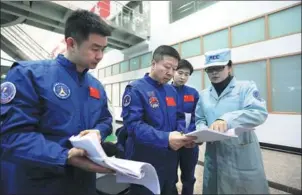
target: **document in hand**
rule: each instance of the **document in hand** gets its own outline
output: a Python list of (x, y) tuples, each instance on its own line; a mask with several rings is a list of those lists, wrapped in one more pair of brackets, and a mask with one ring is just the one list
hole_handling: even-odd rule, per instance
[(108, 157), (104, 151), (96, 135), (91, 133), (81, 137), (79, 136), (73, 136), (69, 139), (74, 147), (86, 150), (88, 154), (88, 158), (94, 162), (104, 167), (106, 167), (116, 171), (116, 177), (118, 183), (129, 183), (142, 185), (146, 187), (155, 194), (160, 194), (160, 189), (158, 177), (155, 168), (151, 164), (147, 163), (128, 160), (120, 159), (113, 157)]
[(220, 140), (228, 139), (236, 137), (241, 133), (249, 131), (254, 130), (254, 128), (232, 128), (234, 129), (230, 129), (223, 133), (216, 131), (208, 129), (196, 130), (192, 132), (185, 134), (187, 136), (194, 136), (198, 138), (194, 141), (197, 143), (204, 142), (221, 141)]

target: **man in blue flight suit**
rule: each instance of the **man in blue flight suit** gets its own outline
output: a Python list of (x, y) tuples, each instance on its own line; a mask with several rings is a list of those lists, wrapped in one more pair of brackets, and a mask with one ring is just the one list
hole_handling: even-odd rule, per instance
[(112, 116), (108, 110), (106, 93), (101, 83), (87, 72), (90, 69), (94, 69), (102, 58), (104, 50), (107, 44), (107, 38), (111, 33), (109, 26), (94, 13), (82, 10), (77, 10), (70, 15), (66, 22), (65, 31), (65, 39), (67, 46), (67, 54), (58, 56), (55, 60), (33, 61), (25, 61), (14, 63), (1, 87), (1, 190), (1, 194), (77, 194), (96, 194), (96, 172), (104, 173), (112, 171), (93, 163), (87, 158), (85, 151), (72, 147), (69, 141), (70, 136), (79, 134), (96, 133), (102, 142), (112, 131)]
[[(194, 138), (184, 136), (179, 132), (185, 129), (184, 113), (180, 112), (177, 102), (177, 94), (174, 88), (170, 85), (165, 83), (170, 81), (178, 65), (180, 58), (178, 53), (173, 47), (163, 45), (154, 50), (150, 74), (147, 73), (144, 77), (131, 83), (126, 88), (123, 97), (123, 104), (122, 115), (124, 124), (128, 134), (126, 142), (126, 152), (125, 156), (129, 159), (150, 163), (154, 166), (157, 172), (161, 190), (161, 194), (167, 195), (170, 194), (178, 194), (175, 184), (177, 165), (177, 150), (187, 144), (191, 144)], [(144, 195), (153, 194), (147, 188), (137, 185), (131, 185), (130, 190), (131, 195)]]
[[(193, 71), (194, 71), (193, 67), (190, 62), (182, 58), (179, 62), (178, 67), (173, 77), (173, 81), (172, 85), (176, 90), (178, 94), (178, 103), (180, 106), (183, 113), (185, 113), (186, 119), (186, 128), (184, 133), (188, 133), (196, 130), (195, 121), (195, 110), (199, 97), (197, 90), (191, 87), (185, 85)], [(182, 188), (182, 195), (193, 195), (194, 189), (194, 184), (196, 180), (194, 176), (195, 172), (195, 167), (197, 163), (198, 159), (199, 147), (195, 144), (189, 146), (184, 146), (178, 150), (179, 156), (179, 163), (181, 171), (181, 180), (183, 185)], [(176, 177), (176, 184), (178, 181), (178, 177)]]

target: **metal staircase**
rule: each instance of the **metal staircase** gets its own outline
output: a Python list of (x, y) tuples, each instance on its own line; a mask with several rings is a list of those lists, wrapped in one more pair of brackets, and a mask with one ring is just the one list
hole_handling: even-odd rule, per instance
[[(55, 2), (47, 1), (1, 1), (1, 41), (2, 47), (9, 55), (24, 59), (42, 59), (49, 58), (51, 52), (46, 51), (30, 37), (34, 35), (27, 35), (18, 24), (25, 24), (62, 34), (64, 30), (64, 26), (66, 19), (73, 9), (83, 8), (83, 6), (77, 6), (77, 1), (59, 1)], [(105, 19), (113, 29), (112, 35), (108, 39), (108, 47), (121, 50), (129, 48), (147, 39), (150, 31), (149, 24), (149, 3), (145, 2), (140, 6), (138, 11), (127, 6), (121, 2), (115, 1), (110, 1), (110, 10), (102, 10), (110, 12), (110, 15)], [(98, 8), (96, 5), (97, 1), (85, 1), (86, 9)], [(146, 10), (142, 12), (143, 9)]]

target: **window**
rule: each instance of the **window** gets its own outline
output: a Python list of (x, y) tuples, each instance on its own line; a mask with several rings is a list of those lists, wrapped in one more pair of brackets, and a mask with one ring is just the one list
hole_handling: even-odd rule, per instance
[(104, 68), (100, 69), (98, 71), (98, 78), (100, 79), (104, 78), (105, 74), (104, 76)]
[(211, 86), (211, 81), (210, 81), (207, 73), (205, 72), (204, 71), (204, 76), (205, 88), (209, 88), (207, 87)]
[(195, 70), (189, 78), (189, 79), (186, 85), (187, 85), (194, 88), (199, 92), (202, 90), (202, 74), (200, 70)]
[(123, 95), (126, 87), (127, 86), (129, 82), (127, 81), (125, 82), (121, 82), (120, 85), (120, 106), (122, 106)]
[(178, 48), (179, 50), (178, 44), (175, 44), (170, 47), (172, 47), (178, 51), (179, 52)]
[(185, 17), (195, 12), (195, 1), (181, 0), (173, 0), (175, 1), (170, 1), (170, 21), (173, 22), (180, 19)]
[(202, 0), (200, 1), (196, 1), (196, 6), (197, 10), (200, 10), (205, 8), (215, 3), (217, 3), (217, 1), (208, 1)]
[(226, 29), (216, 32), (203, 36), (204, 52), (211, 51), (219, 49), (226, 48), (228, 47), (228, 29)]
[(279, 58), (271, 59), (271, 75), (272, 111), (277, 112), (296, 112), (301, 113), (301, 55), (297, 55), (295, 56), (291, 56)]
[(150, 66), (151, 65), (152, 57), (152, 52), (145, 54), (141, 56), (141, 68), (145, 68)]
[(111, 84), (107, 84), (106, 86), (105, 84), (105, 89), (107, 96), (107, 97), (111, 102), (112, 100), (112, 91)]
[(201, 54), (201, 41), (199, 36), (198, 38), (197, 38), (181, 43), (181, 57), (184, 58), (185, 58)]
[(242, 24), (236, 25), (238, 26), (231, 27), (232, 35), (232, 46), (235, 47), (242, 45), (253, 43), (259, 41), (261, 41), (265, 39), (265, 27), (264, 18), (260, 18)]
[(140, 59), (139, 61), (139, 57), (135, 57), (135, 58), (130, 59), (130, 71), (136, 70), (139, 69), (140, 64), (139, 63)]
[(237, 80), (250, 80), (255, 82), (260, 94), (261, 98), (262, 98), (267, 101), (267, 86), (266, 77), (267, 79), (266, 72), (266, 61), (260, 61), (256, 62), (252, 62), (244, 64), (237, 64), (233, 66), (233, 73)]
[(112, 69), (112, 66), (108, 66), (110, 67), (106, 67), (105, 70), (105, 76), (107, 77), (112, 75), (112, 71), (111, 73)]
[(119, 64), (116, 64), (112, 66), (112, 75), (120, 74), (119, 73)]
[(269, 15), (268, 19), (269, 21), (269, 34), (271, 38), (273, 38), (293, 33), (301, 32), (301, 5), (300, 5)]
[(174, 22), (191, 14), (199, 10), (204, 9), (217, 2), (219, 1), (203, 1), (205, 0), (199, 1), (180, 0), (172, 0), (174, 1), (170, 1), (170, 22)]
[(120, 96), (119, 83), (116, 83), (112, 84), (112, 105), (115, 106), (119, 106), (120, 99), (119, 101)]
[(128, 71), (129, 61), (124, 61), (120, 63), (120, 73), (123, 73)]

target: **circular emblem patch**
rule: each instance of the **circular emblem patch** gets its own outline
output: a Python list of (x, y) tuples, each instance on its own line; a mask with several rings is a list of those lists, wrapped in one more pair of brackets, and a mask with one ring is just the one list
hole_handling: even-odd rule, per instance
[(55, 83), (53, 87), (53, 90), (56, 96), (61, 99), (67, 99), (70, 95), (71, 92), (70, 91), (69, 87), (66, 85), (62, 83)]
[(254, 92), (253, 90), (253, 97), (260, 101), (262, 101), (262, 97), (261, 99), (259, 91), (255, 90)]
[(16, 88), (14, 84), (10, 82), (5, 82), (1, 84), (1, 104), (6, 104), (10, 102), (15, 97), (16, 93)]
[(131, 96), (128, 94), (124, 96), (123, 101), (123, 106), (126, 107), (131, 103)]
[(149, 103), (152, 108), (156, 108), (159, 107), (159, 102), (157, 98), (155, 97), (150, 97), (149, 99)]

